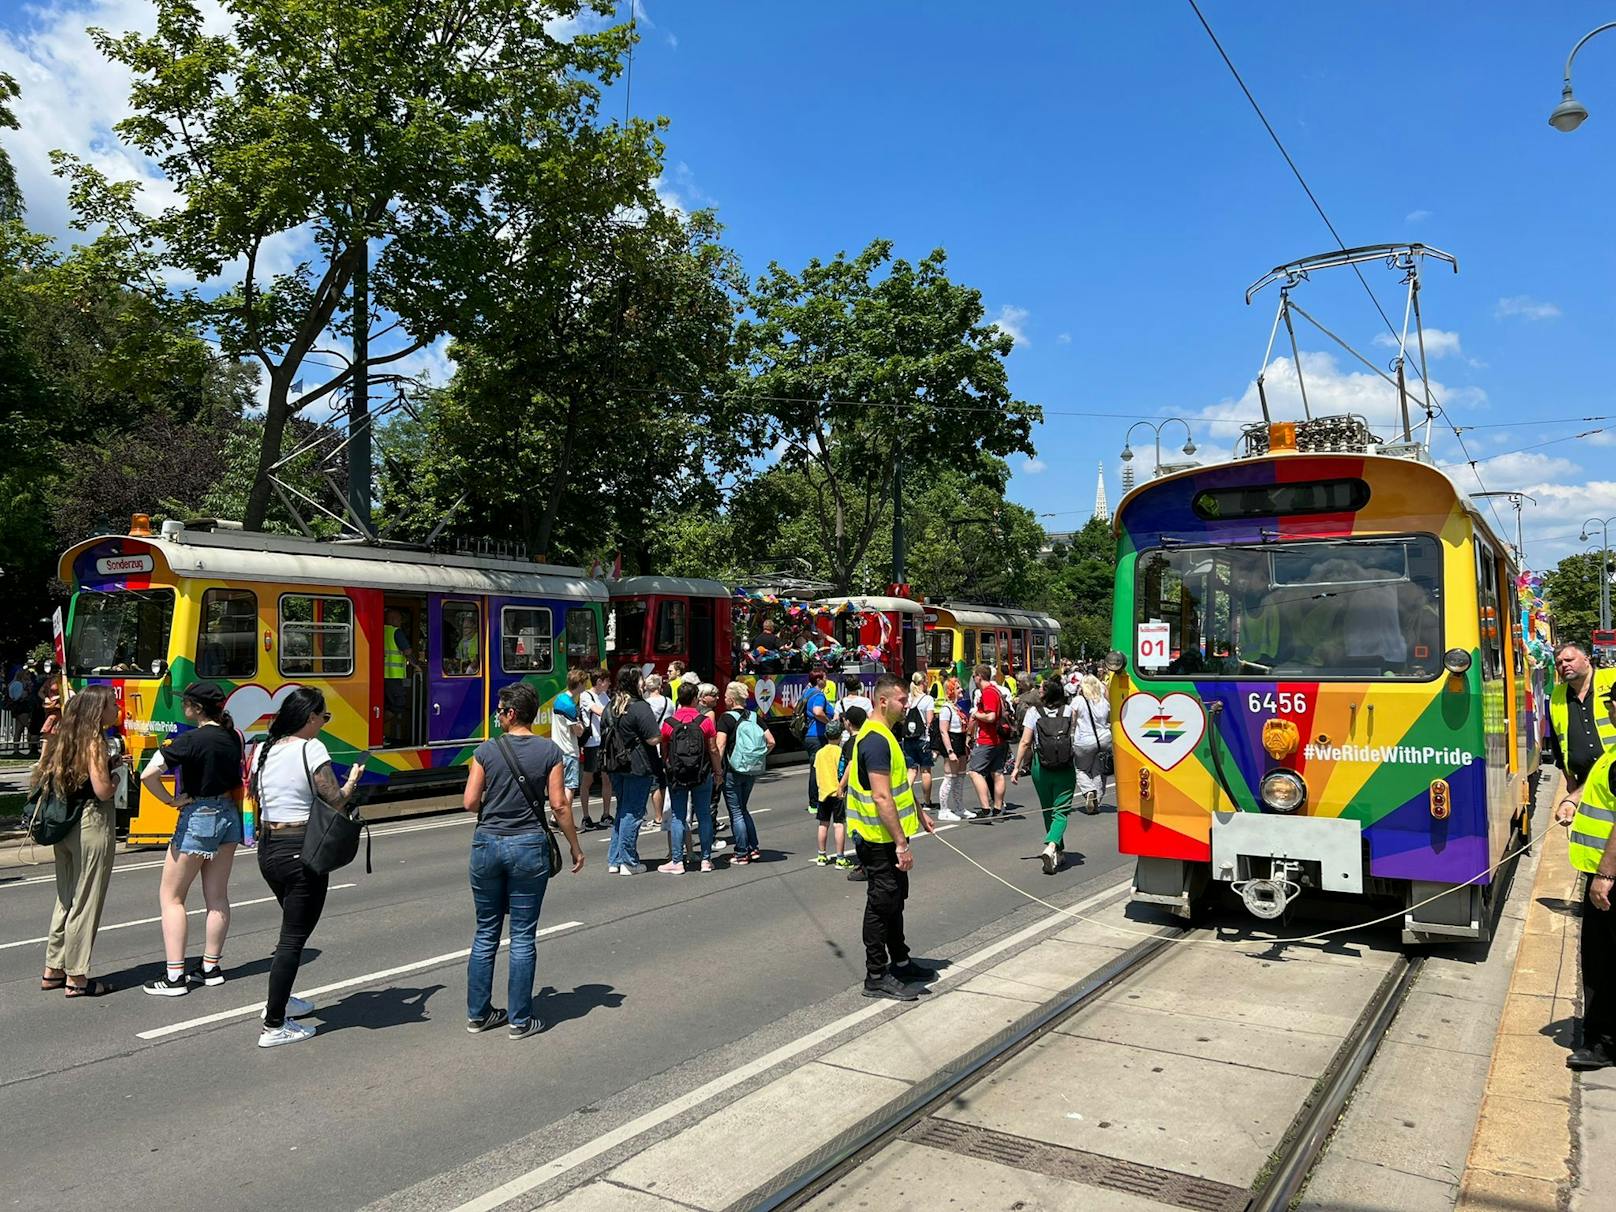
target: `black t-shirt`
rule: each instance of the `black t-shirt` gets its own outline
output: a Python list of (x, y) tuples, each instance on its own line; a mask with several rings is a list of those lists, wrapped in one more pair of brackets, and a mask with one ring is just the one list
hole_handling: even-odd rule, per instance
[[(719, 713), (715, 722), (716, 730), (725, 737), (723, 765), (725, 770), (732, 771), (731, 757), (734, 751), (739, 724), (746, 714), (743, 708), (738, 715), (735, 708)], [(767, 725), (760, 712), (757, 717), (759, 725), (767, 731)]]
[(1563, 738), (1551, 733), (1556, 763), (1576, 785), (1581, 785), (1603, 752), (1603, 744), (1598, 734), (1595, 712), (1603, 711), (1603, 704), (1594, 688), (1590, 688), (1585, 700), (1580, 698), (1567, 687), (1567, 737)]
[(179, 772), (177, 790), (193, 798), (208, 798), (233, 795), (242, 785), (242, 743), (234, 729), (216, 725), (204, 725), (176, 735), (164, 743), (160, 750), (167, 768)]
[(658, 776), (664, 767), (661, 756), (661, 726), (654, 709), (642, 699), (631, 699), (621, 717), (614, 716), (613, 724), (631, 754), (630, 774), (637, 776)]
[(473, 756), (483, 769), (485, 778), (478, 828), (489, 833), (508, 836), (540, 831), (543, 826), (534, 814), (505, 756), (507, 751), (514, 755), (541, 811), (546, 804), (549, 772), (562, 762), (561, 749), (549, 739), (535, 735), (517, 735), (505, 737), (506, 751), (496, 739), (480, 744)]
[(891, 751), (885, 736), (872, 732), (856, 741), (856, 757), (861, 784), (866, 788), (870, 787), (869, 778), (872, 772), (891, 776)]

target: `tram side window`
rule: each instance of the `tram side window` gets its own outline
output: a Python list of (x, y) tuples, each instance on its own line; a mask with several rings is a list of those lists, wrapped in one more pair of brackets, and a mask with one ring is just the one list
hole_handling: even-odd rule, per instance
[(615, 656), (624, 653), (638, 654), (642, 651), (648, 610), (647, 603), (642, 599), (618, 599), (612, 604), (611, 625), (607, 644), (608, 652)]
[(443, 604), (441, 618), (441, 645), (443, 672), (447, 677), (477, 677), (482, 671), (481, 647), (482, 631), (480, 607), (476, 603), (459, 601), (447, 601)]
[(550, 608), (506, 606), (502, 612), (502, 670), (506, 673), (543, 673), (553, 671), (553, 622)]
[(1477, 541), (1475, 548), (1478, 567), (1478, 591), (1482, 662), (1482, 675), (1485, 680), (1497, 679), (1503, 673), (1502, 633), (1497, 578), (1497, 562), (1493, 552), (1486, 544)]
[(354, 671), (353, 604), (348, 597), (285, 595), (280, 598), (278, 628), (279, 671), (283, 676), (331, 678), (350, 676)]
[(582, 607), (569, 609), (565, 617), (568, 668), (591, 669), (599, 667), (600, 659), (595, 615), (592, 610)]
[(953, 631), (943, 629), (937, 629), (927, 633), (927, 662), (930, 668), (948, 670), (953, 667)]
[(1521, 612), (1517, 587), (1513, 583), (1509, 587), (1509, 614), (1506, 634), (1509, 639), (1515, 674), (1519, 677), (1525, 674), (1524, 651), (1524, 635), (1521, 622)]
[(966, 628), (962, 631), (963, 641), (963, 660), (967, 668), (974, 668), (977, 663), (978, 653), (978, 641), (977, 632)]
[(985, 664), (991, 667), (996, 667), (998, 663), (997, 646), (997, 633), (992, 631), (981, 632), (980, 663)]
[(1018, 672), (1023, 671), (1027, 668), (1025, 657), (1026, 649), (1025, 633), (1019, 629), (1012, 632), (1010, 637), (1011, 665), (1012, 669)]
[(1032, 656), (1032, 667), (1036, 670), (1044, 669), (1046, 662), (1046, 637), (1044, 632), (1035, 630), (1032, 634), (1031, 652)]
[(686, 652), (688, 610), (687, 603), (681, 599), (669, 599), (661, 602), (658, 609), (653, 651), (660, 654), (678, 654)]
[(250, 590), (210, 589), (203, 593), (196, 650), (196, 666), (199, 677), (211, 679), (222, 678), (236, 680), (255, 676), (257, 668), (257, 595)]

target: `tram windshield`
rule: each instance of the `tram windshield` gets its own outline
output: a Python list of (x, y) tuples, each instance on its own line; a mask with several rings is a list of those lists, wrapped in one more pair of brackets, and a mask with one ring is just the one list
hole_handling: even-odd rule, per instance
[(1441, 550), (1430, 535), (1264, 544), (1233, 547), (1161, 548), (1141, 554), (1135, 574), (1136, 664), (1142, 677), (1194, 676), (1251, 679), (1431, 679), (1441, 672)]
[(151, 678), (161, 675), (162, 665), (154, 671), (154, 662), (167, 662), (175, 595), (169, 588), (103, 592), (83, 589), (77, 594), (68, 658), (68, 672), (71, 677), (98, 677)]

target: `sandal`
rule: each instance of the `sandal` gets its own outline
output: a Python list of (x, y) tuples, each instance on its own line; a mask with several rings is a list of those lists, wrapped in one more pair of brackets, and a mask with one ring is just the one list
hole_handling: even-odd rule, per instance
[(42, 975), (40, 987), (42, 991), (54, 991), (64, 988), (67, 982), (66, 974), (60, 976), (54, 977)]
[(101, 979), (90, 978), (83, 986), (67, 984), (65, 996), (70, 999), (84, 997), (99, 997), (113, 992), (113, 986)]

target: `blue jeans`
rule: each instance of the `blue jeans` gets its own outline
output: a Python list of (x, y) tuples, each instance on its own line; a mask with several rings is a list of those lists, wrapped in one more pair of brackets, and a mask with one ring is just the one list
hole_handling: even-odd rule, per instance
[(693, 807), (696, 814), (701, 856), (702, 861), (710, 861), (712, 856), (714, 829), (711, 807), (713, 780), (710, 774), (694, 788), (684, 788), (670, 785), (669, 792), (671, 811), (669, 821), (671, 857), (674, 862), (682, 862), (684, 858), (687, 833), (689, 829), (688, 811)]
[(737, 855), (745, 855), (759, 848), (755, 824), (749, 810), (749, 802), (757, 775), (726, 771), (724, 779), (724, 794), (727, 805), (731, 830)]
[(822, 736), (810, 736), (804, 738), (804, 747), (808, 762), (808, 806), (810, 811), (817, 811), (820, 800), (815, 769), (815, 758), (818, 752), (826, 743)]
[(518, 835), (499, 835), (478, 830), (473, 837), (470, 859), (470, 880), (476, 912), (476, 931), (468, 962), (467, 1018), (481, 1018), (490, 1012), (494, 966), (505, 918), (509, 914), (511, 936), (508, 981), (508, 1015), (512, 1025), (525, 1025), (532, 1016), (532, 995), (536, 962), (536, 931), (548, 879), (548, 847), (541, 830)]
[(608, 866), (620, 866), (640, 863), (637, 840), (655, 779), (649, 775), (618, 774), (612, 776), (614, 788), (617, 794), (617, 810), (609, 843)]

